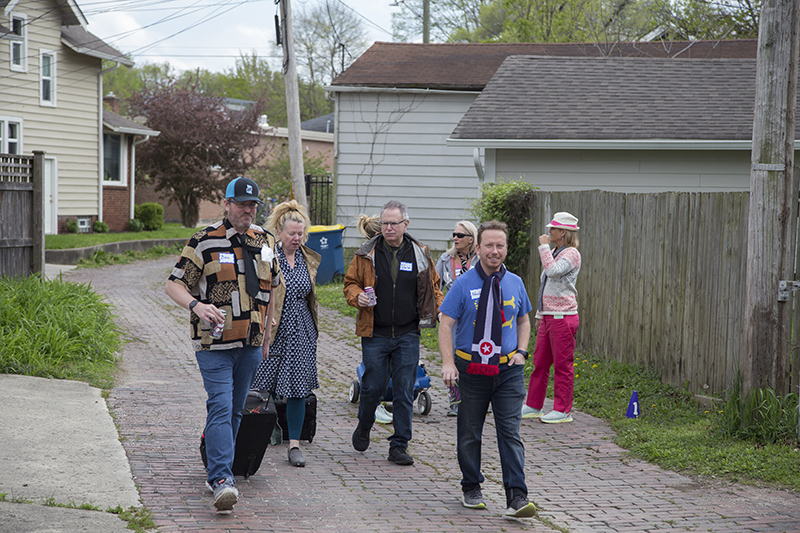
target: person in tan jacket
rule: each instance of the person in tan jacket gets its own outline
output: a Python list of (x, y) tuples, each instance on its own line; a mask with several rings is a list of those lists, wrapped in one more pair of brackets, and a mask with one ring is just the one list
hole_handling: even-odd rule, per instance
[[(370, 239), (357, 251), (345, 277), (343, 293), (348, 304), (358, 309), (356, 332), (362, 343), (362, 359), (365, 369), (361, 382), (361, 397), (358, 416), (359, 421), (352, 437), (354, 449), (364, 451), (368, 448), (370, 431), (375, 421), (375, 411), (391, 377), (392, 382), (394, 433), (390, 437), (389, 460), (399, 465), (411, 465), (415, 460), (406, 450), (412, 435), (413, 393), (419, 359), (419, 342), (420, 328), (431, 328), (435, 326), (439, 306), (443, 299), (438, 276), (428, 248), (405, 232), (409, 224), (408, 208), (400, 202), (391, 201), (383, 206), (380, 219), (382, 233)], [(375, 299), (374, 304), (367, 293), (368, 287)]]
[(315, 285), (316, 274), (322, 258), (318, 253), (304, 245), (307, 239), (310, 222), (305, 207), (292, 200), (275, 207), (268, 221), (268, 228), (277, 234), (279, 241), (276, 252), (279, 263), (282, 267), (280, 284), (274, 289), (275, 319), (277, 325), (270, 340), (271, 356), (262, 361), (256, 373), (252, 387), (286, 397), (286, 417), (289, 441), (288, 460), (291, 465), (299, 467), (305, 466), (306, 461), (300, 449), (300, 439), (306, 411), (306, 398), (313, 389), (319, 388), (316, 357), (318, 332), (318, 307)]

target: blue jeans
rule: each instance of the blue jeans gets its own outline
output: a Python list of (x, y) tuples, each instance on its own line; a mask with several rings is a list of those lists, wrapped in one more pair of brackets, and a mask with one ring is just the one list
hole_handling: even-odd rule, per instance
[(481, 472), (481, 448), (483, 426), (490, 402), (493, 410), (497, 437), (499, 456), (501, 462), (503, 482), (508, 505), (516, 494), (527, 496), (524, 472), (524, 447), (519, 434), (522, 404), (525, 395), (523, 365), (510, 366), (501, 363), (499, 375), (493, 376), (471, 375), (466, 372), (468, 362), (456, 356), (456, 366), (459, 373), (460, 402), (457, 421), (457, 456), (462, 475), (462, 490), (466, 491), (478, 486), (485, 480)]
[(364, 364), (364, 371), (361, 381), (360, 403), (358, 412), (359, 426), (363, 428), (371, 428), (375, 420), (375, 411), (386, 389), (390, 376), (392, 381), (392, 402), (394, 434), (388, 438), (392, 446), (399, 446), (405, 449), (412, 436), (412, 422), (414, 390), (419, 359), (419, 333), (411, 332), (397, 338), (381, 337), (362, 337), (362, 360)]
[(199, 351), (195, 353), (207, 395), (207, 418), (204, 432), (206, 445), (208, 482), (212, 484), (220, 478), (233, 478), (232, 467), (235, 449), (235, 442), (242, 416), (241, 411), (244, 407), (245, 401), (256, 370), (262, 358), (261, 347), (247, 346), (228, 350)]

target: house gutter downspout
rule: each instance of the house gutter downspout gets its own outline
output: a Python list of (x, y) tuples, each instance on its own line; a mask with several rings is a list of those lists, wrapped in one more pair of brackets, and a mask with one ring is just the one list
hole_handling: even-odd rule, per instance
[(135, 172), (136, 146), (148, 141), (151, 136), (146, 134), (143, 138), (134, 141), (132, 145), (130, 171), (130, 179), (129, 183), (130, 191), (129, 219), (134, 219), (135, 203)]
[(104, 167), (104, 154), (103, 131), (103, 74), (117, 69), (121, 66), (120, 62), (115, 62), (114, 66), (100, 71), (98, 74), (98, 89), (99, 93), (98, 98), (98, 132), (99, 137), (98, 141), (99, 151), (98, 165), (99, 170), (98, 197), (98, 220), (103, 222), (103, 189)]

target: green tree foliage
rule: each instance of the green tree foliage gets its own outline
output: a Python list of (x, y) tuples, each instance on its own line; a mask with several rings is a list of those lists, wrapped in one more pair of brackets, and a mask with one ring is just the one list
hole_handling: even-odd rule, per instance
[(528, 271), (531, 235), (531, 217), (532, 194), (537, 188), (522, 180), (518, 181), (483, 185), (480, 196), (471, 207), (471, 212), (475, 220), (482, 222), (494, 219), (504, 222), (508, 225), (509, 237), (508, 255), (505, 263), (510, 270), (522, 276)]
[(147, 173), (155, 182), (155, 191), (164, 193), (167, 198), (178, 206), (184, 227), (196, 227), (199, 215), (199, 204), (201, 200), (219, 201), (226, 182), (244, 172), (264, 156), (257, 148), (260, 140), (258, 135), (253, 135), (263, 108), (263, 100), (241, 111), (233, 112), (226, 108), (221, 97), (202, 94), (196, 87), (184, 88), (177, 81), (153, 87), (144, 87), (130, 97), (130, 106), (133, 114), (144, 116), (148, 127), (160, 131), (160, 135), (141, 145), (137, 151), (137, 171)]
[(308, 4), (297, 11), (293, 23), (294, 39), (299, 75), (303, 81), (300, 85), (301, 115), (304, 108), (310, 112), (310, 118), (333, 112), (333, 103), (327, 99), (323, 87), (330, 84), (339, 74), (366, 50), (366, 34), (362, 24), (344, 4), (330, 0), (326, 0), (324, 4)]
[[(639, 40), (646, 36), (652, 39), (692, 39), (757, 38), (761, 0), (722, 0), (715, 2), (700, 0), (439, 0), (430, 3), (431, 15), (431, 41), (436, 42), (583, 42), (606, 43)], [(407, 41), (418, 39), (422, 31), (422, 0), (406, 0), (401, 3), (400, 13), (394, 14), (391, 22), (396, 40)]]
[(761, 0), (724, 0), (714, 3), (710, 3), (703, 0), (651, 0), (648, 9), (648, 22), (654, 28), (658, 28), (659, 38), (675, 40), (751, 38), (758, 38), (758, 22), (762, 4)]

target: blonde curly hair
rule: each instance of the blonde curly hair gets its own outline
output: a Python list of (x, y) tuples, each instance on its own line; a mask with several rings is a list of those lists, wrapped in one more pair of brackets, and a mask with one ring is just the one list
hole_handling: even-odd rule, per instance
[(305, 243), (308, 238), (308, 233), (311, 223), (310, 219), (308, 216), (306, 208), (295, 200), (289, 200), (274, 207), (267, 221), (267, 229), (276, 235), (282, 231), (288, 221), (295, 221), (303, 224), (303, 237), (302, 242)]

